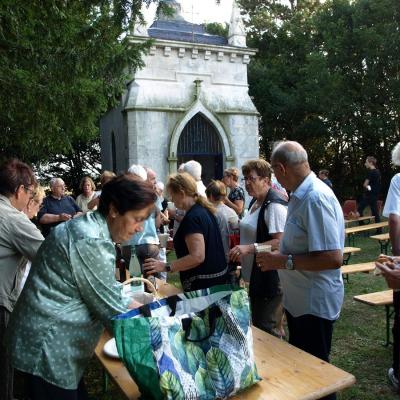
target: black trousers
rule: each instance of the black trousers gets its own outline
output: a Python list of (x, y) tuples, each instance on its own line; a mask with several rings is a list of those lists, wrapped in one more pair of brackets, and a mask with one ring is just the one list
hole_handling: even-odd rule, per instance
[(375, 221), (376, 223), (380, 222), (380, 217), (378, 209), (378, 195), (369, 193), (367, 193), (362, 196), (357, 208), (358, 213), (359, 213), (361, 217), (363, 214), (364, 209), (368, 206), (371, 208), (371, 212), (374, 217), (375, 217)]
[(251, 307), (252, 322), (254, 326), (267, 332), (277, 337), (280, 337), (282, 333), (281, 330), (281, 324), (283, 313), (282, 299), (283, 295), (279, 294), (274, 297), (270, 298), (250, 297)]
[(393, 368), (395, 376), (399, 379), (400, 367), (400, 291), (394, 291), (393, 294), (394, 317), (394, 321), (392, 330), (393, 338)]
[(11, 313), (4, 307), (0, 307), (0, 400), (13, 400), (13, 370), (10, 359), (10, 355), (8, 350), (4, 342), (5, 334), (6, 329), (8, 324)]
[(83, 380), (80, 381), (77, 389), (73, 390), (63, 389), (54, 385), (53, 385), (39, 377), (30, 374), (22, 373), (24, 377), (27, 387), (29, 396), (29, 400), (89, 400), (88, 395)]
[[(334, 321), (327, 320), (313, 315), (304, 315), (297, 317), (292, 316), (286, 309), (285, 311), (287, 320), (287, 324), (289, 332), (289, 343), (329, 363), (329, 355), (330, 355)], [(336, 394), (332, 394), (322, 398), (326, 400), (336, 400)]]

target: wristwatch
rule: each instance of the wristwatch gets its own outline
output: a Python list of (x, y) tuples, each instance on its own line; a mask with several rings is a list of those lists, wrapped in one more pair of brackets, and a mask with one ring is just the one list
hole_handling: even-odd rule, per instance
[(295, 268), (294, 269), (293, 256), (290, 254), (289, 254), (286, 262), (285, 267), (287, 270), (294, 270)]
[(166, 273), (167, 272), (172, 272), (171, 264), (170, 263), (166, 263), (165, 266)]
[(258, 253), (258, 248), (259, 244), (258, 243), (254, 243), (253, 245), (255, 250), (255, 253)]

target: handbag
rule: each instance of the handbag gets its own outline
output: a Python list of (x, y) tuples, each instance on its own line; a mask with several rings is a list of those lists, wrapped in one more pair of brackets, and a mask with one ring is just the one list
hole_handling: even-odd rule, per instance
[(137, 384), (142, 395), (146, 399), (204, 400), (228, 397), (260, 381), (254, 360), (252, 332), (250, 325), (250, 311), (247, 293), (244, 289), (227, 285), (220, 285), (205, 289), (183, 293), (156, 301), (112, 318), (112, 323), (118, 352), (130, 374)]

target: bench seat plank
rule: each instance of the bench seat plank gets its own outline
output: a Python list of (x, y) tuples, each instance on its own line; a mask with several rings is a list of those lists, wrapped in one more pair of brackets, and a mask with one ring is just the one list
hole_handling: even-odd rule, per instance
[(342, 265), (341, 270), (342, 274), (349, 274), (361, 272), (370, 272), (374, 270), (375, 268), (375, 262), (368, 262), (364, 263), (355, 264), (347, 265)]
[(370, 236), (371, 239), (378, 240), (378, 241), (389, 240), (390, 239), (389, 234), (390, 233), (384, 233), (382, 234), (374, 235)]
[(376, 223), (363, 225), (351, 227), (345, 229), (345, 233), (348, 235), (366, 231), (371, 230), (382, 228), (388, 226), (388, 222), (387, 221), (383, 221), (383, 222)]
[(355, 300), (373, 306), (392, 305), (393, 301), (393, 290), (384, 290), (386, 291), (375, 292), (361, 295), (357, 295), (352, 298)]
[(393, 316), (393, 311), (391, 311), (391, 307), (393, 304), (393, 290), (388, 290), (360, 295), (354, 296), (353, 299), (362, 303), (373, 306), (385, 306), (386, 322), (386, 341), (384, 345), (387, 346), (390, 344), (390, 321), (392, 314)]
[(348, 224), (354, 222), (367, 221), (371, 221), (371, 222), (375, 220), (375, 216), (361, 216), (363, 217), (353, 218), (354, 219), (349, 218), (345, 219), (345, 224)]
[(355, 247), (346, 246), (343, 250), (343, 254), (354, 254), (352, 253), (360, 252), (361, 250), (361, 248)]

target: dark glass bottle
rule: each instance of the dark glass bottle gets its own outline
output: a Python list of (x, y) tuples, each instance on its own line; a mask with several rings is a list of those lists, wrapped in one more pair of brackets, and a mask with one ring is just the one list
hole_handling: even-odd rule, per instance
[(116, 274), (117, 280), (121, 282), (125, 282), (127, 278), (126, 265), (125, 259), (123, 258), (121, 248), (119, 244), (115, 245), (116, 251)]
[[(236, 225), (230, 224), (229, 241), (229, 248), (231, 249), (238, 245), (240, 245), (240, 230), (238, 224), (234, 224)], [(238, 284), (240, 279), (240, 271), (238, 274), (238, 268), (241, 264), (240, 260), (236, 261), (229, 260), (228, 266), (231, 282), (233, 284)]]

